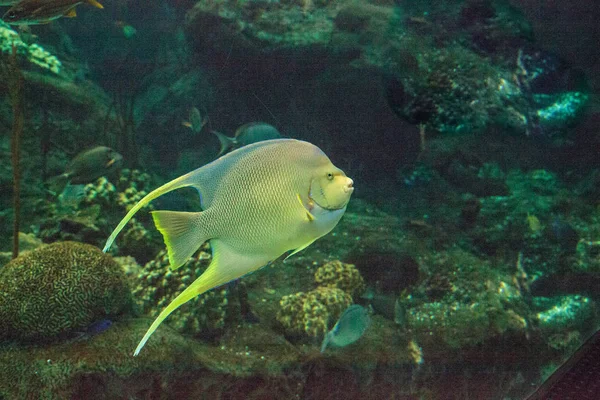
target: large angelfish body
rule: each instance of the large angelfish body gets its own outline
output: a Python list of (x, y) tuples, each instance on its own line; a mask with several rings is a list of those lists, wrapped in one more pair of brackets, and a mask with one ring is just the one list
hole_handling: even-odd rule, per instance
[(353, 183), (318, 147), (307, 142), (291, 139), (274, 139), (244, 146), (204, 166), (165, 184), (150, 193), (134, 206), (113, 231), (104, 248), (105, 253), (122, 229), (138, 210), (154, 199), (170, 191), (185, 187), (194, 187), (200, 192), (202, 212), (153, 211), (152, 215), (156, 226), (163, 235), (167, 248), (171, 268), (175, 269), (183, 265), (205, 241), (210, 240), (213, 258), (206, 271), (169, 304), (154, 321), (133, 354), (138, 354), (148, 339), (166, 317), (177, 308), (202, 293), (252, 272), (274, 260), (289, 251), (298, 252), (334, 228), (344, 213), (353, 189)]

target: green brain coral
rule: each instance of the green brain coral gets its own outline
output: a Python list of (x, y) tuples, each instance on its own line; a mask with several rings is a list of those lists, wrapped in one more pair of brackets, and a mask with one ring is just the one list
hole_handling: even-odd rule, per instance
[(13, 260), (0, 270), (0, 339), (50, 339), (70, 331), (86, 329), (91, 323), (107, 316), (115, 315), (128, 311), (131, 305), (131, 295), (124, 273), (121, 268), (112, 258), (93, 246), (75, 242), (62, 242), (46, 246), (24, 254)]
[(334, 324), (345, 309), (352, 304), (352, 300), (351, 296), (340, 289), (325, 287), (320, 287), (307, 293), (300, 292), (282, 297), (280, 301), (280, 309), (277, 314), (277, 319), (283, 326), (287, 334), (294, 335), (306, 335), (310, 337), (316, 337), (322, 335), (327, 331), (329, 326)]
[(318, 268), (315, 274), (315, 282), (320, 286), (340, 289), (352, 296), (360, 295), (365, 289), (364, 281), (357, 268), (352, 264), (343, 263), (337, 259), (333, 261), (329, 262)]

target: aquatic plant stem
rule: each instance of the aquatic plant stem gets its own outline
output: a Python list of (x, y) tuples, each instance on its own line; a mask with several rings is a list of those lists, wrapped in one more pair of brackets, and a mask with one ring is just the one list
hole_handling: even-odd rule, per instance
[(20, 180), (21, 176), (20, 163), (20, 147), (21, 135), (23, 127), (23, 105), (22, 94), (23, 78), (17, 62), (16, 53), (16, 46), (13, 44), (12, 53), (8, 65), (7, 77), (12, 106), (13, 118), (11, 145), (11, 156), (13, 175), (13, 209), (14, 213), (13, 228), (13, 242), (12, 257), (15, 258), (19, 255), (19, 236), (20, 214)]

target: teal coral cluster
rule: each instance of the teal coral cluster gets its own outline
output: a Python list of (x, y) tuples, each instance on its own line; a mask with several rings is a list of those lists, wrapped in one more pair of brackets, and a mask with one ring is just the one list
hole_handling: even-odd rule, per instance
[[(210, 253), (202, 250), (196, 255), (183, 267), (176, 270), (170, 269), (167, 253), (163, 249), (156, 258), (146, 264), (138, 275), (138, 285), (134, 290), (134, 296), (145, 314), (155, 317), (178, 295), (204, 272), (211, 259)], [(167, 320), (168, 324), (180, 332), (194, 336), (206, 334), (211, 335), (224, 328), (229, 311), (228, 298), (229, 290), (224, 288), (217, 288), (196, 297), (172, 313)]]
[(51, 339), (75, 330), (84, 330), (93, 322), (108, 316), (113, 316), (129, 311), (131, 304), (131, 293), (124, 274), (119, 265), (110, 257), (91, 245), (74, 242), (60, 242), (28, 252), (15, 259), (0, 270), (0, 339), (41, 340)]
[(288, 335), (303, 335), (311, 337), (317, 337), (323, 335), (349, 305), (353, 303), (353, 296), (359, 295), (364, 289), (364, 280), (354, 265), (343, 263), (337, 259), (320, 266), (315, 273), (315, 281), (319, 286), (314, 290), (307, 292), (300, 292), (282, 297), (279, 304), (280, 308), (277, 314), (277, 319)]
[(6, 54), (10, 54), (14, 45), (17, 54), (24, 56), (28, 61), (54, 73), (58, 74), (62, 66), (61, 62), (54, 56), (37, 44), (28, 44), (22, 41), (18, 33), (13, 30), (5, 23), (0, 20), (0, 52)]

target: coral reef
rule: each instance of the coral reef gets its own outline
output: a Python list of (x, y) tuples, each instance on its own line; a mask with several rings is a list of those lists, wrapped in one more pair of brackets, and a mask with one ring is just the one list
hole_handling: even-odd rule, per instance
[(521, 338), (525, 337), (531, 328), (529, 321), (535, 319), (523, 296), (522, 292), (510, 275), (491, 268), (488, 263), (462, 250), (455, 249), (423, 258), (424, 268), (429, 271), (430, 278), (423, 281), (420, 286), (409, 295), (402, 298), (401, 302), (406, 308), (406, 325), (426, 353), (435, 349), (455, 350), (481, 344), (493, 337), (499, 336)]
[(22, 41), (18, 33), (10, 28), (7, 24), (0, 20), (0, 53), (10, 53), (13, 46), (15, 46), (18, 54), (25, 57), (28, 61), (54, 73), (59, 74), (62, 64), (56, 57), (45, 50), (37, 44), (28, 44)]
[(89, 205), (93, 204), (110, 205), (114, 201), (115, 197), (116, 189), (114, 185), (105, 177), (100, 177), (94, 182), (86, 185), (84, 189), (85, 197), (83, 202)]
[(63, 242), (46, 246), (26, 253), (10, 262), (0, 270), (0, 318), (3, 322), (0, 327), (0, 338), (25, 340), (38, 339), (51, 339), (74, 330), (85, 328), (95, 321), (104, 317), (117, 315), (128, 311), (131, 304), (131, 294), (124, 274), (119, 265), (98, 249), (89, 245), (73, 242)]
[(338, 260), (334, 260), (318, 268), (315, 274), (315, 282), (320, 286), (340, 289), (347, 293), (353, 297), (360, 295), (365, 288), (364, 281), (357, 268), (352, 264), (343, 263)]
[(307, 292), (300, 292), (282, 297), (280, 301), (280, 308), (277, 314), (277, 319), (282, 325), (288, 335), (306, 335), (310, 337), (317, 337), (326, 333), (330, 326), (335, 323), (341, 314), (352, 302), (352, 297), (347, 293), (340, 289), (328, 287), (318, 287), (317, 289)]
[[(155, 317), (184, 289), (200, 276), (210, 262), (211, 257), (205, 246), (201, 251), (190, 260), (185, 266), (174, 271), (170, 270), (167, 253), (163, 250), (151, 261), (146, 264), (138, 275), (138, 285), (134, 290), (135, 299), (145, 314)], [(223, 329), (230, 309), (228, 299), (229, 290), (225, 287), (220, 287), (200, 295), (190, 301), (172, 313), (166, 321), (172, 327), (180, 332), (195, 336), (213, 336)]]

